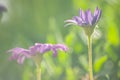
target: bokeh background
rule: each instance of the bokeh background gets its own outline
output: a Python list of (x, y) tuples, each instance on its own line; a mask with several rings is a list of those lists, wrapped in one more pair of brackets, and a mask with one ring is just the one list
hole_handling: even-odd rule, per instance
[(26, 59), (23, 65), (19, 65), (16, 61), (10, 61), (9, 58), (10, 54), (7, 53), (7, 49), (8, 50), (15, 47), (20, 47), (27, 48), (37, 42), (44, 43), (53, 43), (51, 44), (61, 43), (66, 44), (70, 49), (67, 53), (61, 52), (60, 51), (57, 57), (53, 57), (51, 52), (45, 54), (41, 65), (42, 71), (42, 80), (82, 80), (82, 78), (85, 78), (88, 73), (88, 62), (87, 43), (87, 39), (84, 33), (82, 28), (77, 26), (69, 26), (65, 28), (64, 25), (65, 25), (64, 20), (72, 18), (72, 16), (77, 15), (78, 15), (79, 8), (81, 8), (85, 10), (90, 8), (93, 12), (97, 5), (101, 10), (102, 8), (102, 16), (97, 26), (93, 35), (93, 61), (94, 77), (98, 80), (120, 80), (120, 0), (0, 0), (0, 4), (1, 4), (5, 5), (8, 10), (7, 12), (3, 13), (2, 22), (1, 20), (0, 27), (0, 80), (35, 80), (35, 68), (34, 63), (30, 60)]

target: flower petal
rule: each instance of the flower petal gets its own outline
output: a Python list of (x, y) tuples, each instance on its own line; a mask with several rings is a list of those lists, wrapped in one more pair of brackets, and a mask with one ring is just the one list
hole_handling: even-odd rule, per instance
[(97, 17), (96, 21), (98, 21), (101, 16), (102, 11), (98, 9), (98, 8), (97, 6), (94, 12), (94, 16), (98, 16)]
[(36, 51), (36, 47), (35, 46), (31, 46), (29, 49), (31, 53), (31, 55), (35, 55)]
[(96, 16), (97, 15), (99, 11), (99, 10), (97, 6), (94, 12), (94, 16)]
[(58, 53), (56, 49), (54, 48), (51, 49), (53, 53), (54, 58), (55, 57), (56, 57)]
[(40, 49), (40, 53), (42, 53), (42, 54), (50, 50), (51, 50), (52, 45), (50, 44), (43, 44)]
[(87, 16), (89, 24), (92, 25), (93, 16), (90, 10), (87, 11)]
[(102, 12), (103, 11), (99, 10), (98, 13), (96, 22), (98, 22), (99, 18), (100, 19)]
[(67, 50), (68, 52), (68, 47), (62, 44), (57, 44), (53, 46), (55, 47), (54, 48), (62, 50), (66, 52)]
[(78, 23), (74, 20), (69, 20), (71, 19), (65, 21), (63, 22), (72, 23), (76, 24)]
[(81, 26), (83, 21), (82, 20), (80, 17), (76, 16), (73, 17), (73, 19), (78, 23), (76, 24)]
[(22, 64), (26, 56), (28, 59), (30, 57), (29, 53), (30, 54), (28, 50), (27, 49), (16, 47), (18, 48), (14, 48), (8, 51), (10, 53), (12, 53), (12, 57), (11, 55), (10, 59), (17, 60), (18, 63)]
[(24, 60), (25, 60), (25, 56), (22, 56), (18, 58), (17, 61), (19, 64), (23, 64)]
[(84, 22), (86, 17), (86, 16), (84, 11), (82, 10), (80, 10), (79, 14), (80, 12), (80, 17)]

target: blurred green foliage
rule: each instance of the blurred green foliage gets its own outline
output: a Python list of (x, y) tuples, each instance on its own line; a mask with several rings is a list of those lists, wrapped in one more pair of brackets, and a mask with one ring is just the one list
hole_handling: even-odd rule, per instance
[(88, 64), (87, 43), (86, 36), (85, 36), (83, 31), (80, 27), (76, 26), (69, 27), (65, 28), (64, 25), (64, 20), (68, 19), (75, 15), (78, 15), (78, 11), (80, 7), (81, 8), (85, 10), (89, 8), (92, 10), (94, 10), (96, 6), (97, 6), (102, 9), (102, 16), (100, 21), (98, 24), (98, 28), (96, 28), (96, 32), (93, 36), (93, 55), (94, 77), (95, 77), (99, 80), (120, 80), (120, 23), (120, 8), (119, 10), (120, 4), (120, 0), (2, 0), (6, 5), (8, 9), (8, 12), (4, 14), (2, 22), (0, 24), (0, 80), (35, 80), (35, 68), (34, 63), (30, 60), (25, 60), (25, 63), (22, 65), (17, 64), (15, 61), (9, 61), (9, 58), (10, 54), (6, 54), (6, 51), (14, 47), (22, 47), (27, 48), (37, 42), (46, 43), (63, 43), (67, 45), (70, 49), (70, 51), (66, 53), (60, 52), (59, 53), (57, 57), (53, 57), (51, 52), (45, 54), (41, 65), (42, 71), (42, 80), (79, 80), (87, 74), (88, 74)]

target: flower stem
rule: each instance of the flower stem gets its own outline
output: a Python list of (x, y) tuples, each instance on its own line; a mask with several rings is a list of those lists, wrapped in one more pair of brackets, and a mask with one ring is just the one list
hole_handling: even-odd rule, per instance
[(89, 74), (90, 80), (93, 80), (93, 76), (92, 63), (92, 43), (91, 36), (88, 36), (88, 50), (89, 62)]
[(42, 59), (42, 55), (36, 55), (32, 57), (32, 58), (35, 63), (36, 67), (36, 80), (41, 80), (41, 68), (40, 67)]
[(41, 80), (41, 72), (40, 65), (38, 64), (36, 64), (36, 74), (37, 80)]

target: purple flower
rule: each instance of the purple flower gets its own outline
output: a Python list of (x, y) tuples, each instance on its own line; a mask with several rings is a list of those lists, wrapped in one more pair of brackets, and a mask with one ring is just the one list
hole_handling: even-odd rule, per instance
[(84, 12), (82, 9), (80, 9), (79, 14), (79, 16), (75, 16), (71, 19), (64, 21), (68, 23), (67, 25), (66, 23), (66, 27), (68, 25), (74, 24), (84, 27), (90, 27), (95, 26), (95, 25), (99, 20), (101, 16), (102, 11), (99, 9), (98, 8), (97, 6), (95, 10), (93, 15), (92, 13), (89, 9)]
[(8, 11), (7, 10), (7, 9), (4, 5), (0, 4), (0, 13)]
[(68, 52), (68, 47), (62, 44), (49, 44), (35, 43), (35, 45), (30, 47), (28, 48), (30, 49), (18, 48), (20, 47), (14, 48), (12, 49), (7, 52), (12, 53), (12, 56), (9, 58), (13, 60), (17, 60), (18, 63), (22, 64), (24, 62), (25, 58), (31, 58), (37, 55), (37, 54), (41, 54), (42, 55), (47, 52), (50, 51), (54, 52), (53, 53), (53, 56), (57, 56), (57, 51), (58, 49), (66, 52), (67, 50)]
[(0, 5), (0, 21), (2, 19), (3, 13), (4, 12), (8, 11), (7, 10), (7, 8), (1, 4)]
[(4, 5), (0, 4), (0, 13), (8, 11), (7, 10), (7, 9)]

